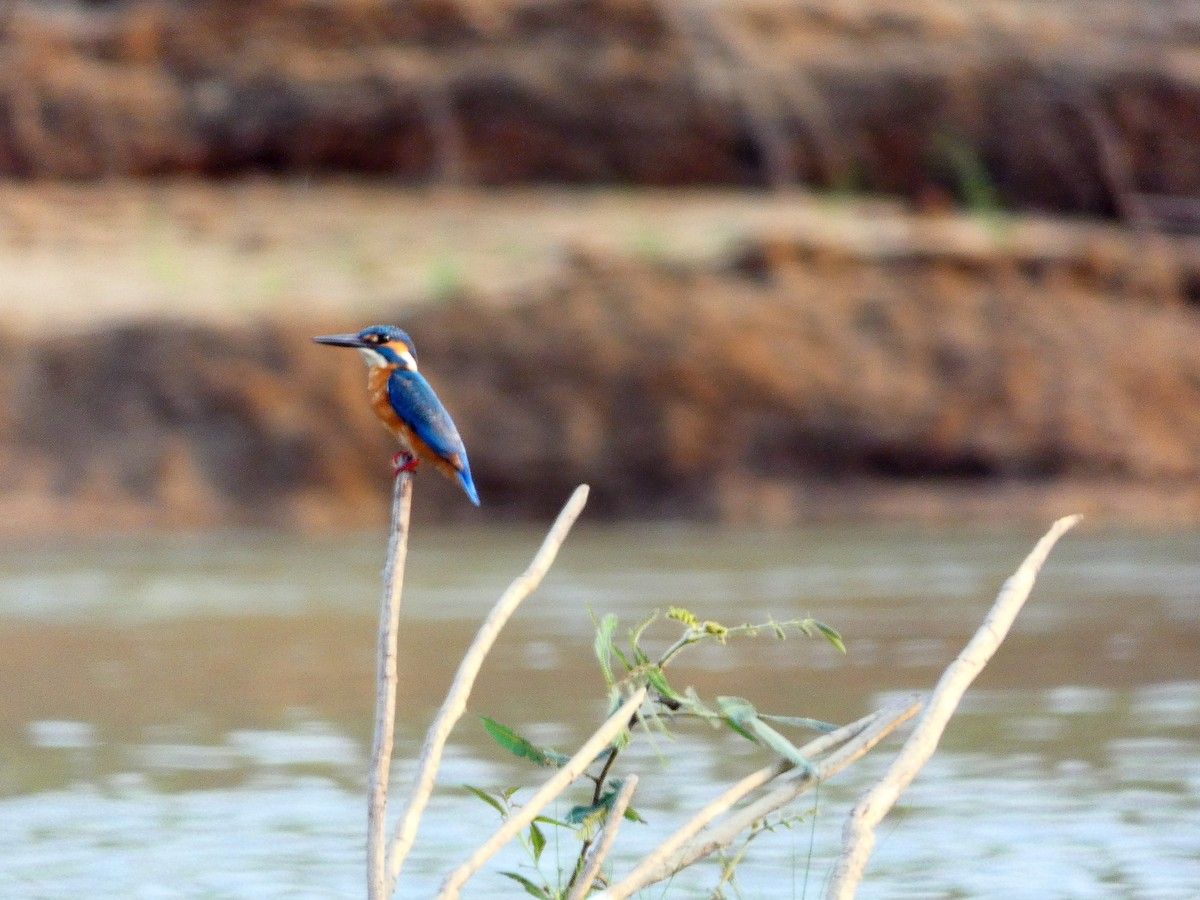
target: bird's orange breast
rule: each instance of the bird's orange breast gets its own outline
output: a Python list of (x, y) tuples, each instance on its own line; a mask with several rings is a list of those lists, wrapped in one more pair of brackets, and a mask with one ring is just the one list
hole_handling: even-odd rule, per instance
[(394, 436), (402, 447), (422, 459), (427, 461), (449, 478), (454, 479), (462, 464), (458, 458), (446, 459), (440, 456), (419, 437), (396, 413), (392, 405), (388, 390), (388, 381), (396, 366), (372, 366), (368, 373), (368, 391), (371, 404), (376, 415)]
[(368, 373), (368, 393), (372, 408), (376, 415), (400, 442), (411, 449), (409, 438), (410, 431), (399, 418), (391, 403), (388, 391), (388, 380), (395, 367), (387, 366), (372, 366)]

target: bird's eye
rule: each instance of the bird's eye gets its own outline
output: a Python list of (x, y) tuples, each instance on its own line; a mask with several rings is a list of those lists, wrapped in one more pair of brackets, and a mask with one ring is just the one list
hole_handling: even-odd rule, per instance
[(364, 336), (363, 340), (368, 343), (375, 345), (381, 344), (384, 340), (383, 336), (377, 333), (372, 333)]

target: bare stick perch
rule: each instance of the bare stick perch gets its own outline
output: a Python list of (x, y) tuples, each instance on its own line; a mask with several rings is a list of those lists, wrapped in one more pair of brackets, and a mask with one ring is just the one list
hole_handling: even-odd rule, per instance
[(502, 826), (462, 864), (446, 878), (436, 900), (455, 900), (464, 884), (482, 865), (526, 827), (569, 785), (578, 778), (628, 725), (646, 697), (649, 688), (643, 684), (617, 709), (568, 762), (563, 765), (522, 807), (507, 818)]
[(579, 485), (565, 505), (526, 571), (514, 580), (489, 613), (462, 661), (446, 698), (428, 731), (416, 771), (405, 801), (403, 814), (394, 834), (387, 862), (387, 897), (394, 893), (402, 866), (414, 842), (421, 817), (433, 790), (444, 747), (453, 728), (462, 715), (478, 672), (501, 630), (518, 605), (536, 589), (553, 563), (562, 544), (586, 503), (589, 489), (587, 485)]
[(377, 658), (377, 696), (371, 768), (368, 777), (368, 822), (367, 851), (369, 900), (384, 900), (391, 892), (385, 892), (386, 820), (388, 782), (393, 749), (395, 706), (397, 687), (397, 638), (408, 538), (412, 493), (411, 472), (401, 472), (395, 479), (392, 504), (392, 527), (384, 570), (384, 586), (380, 617)]
[(1003, 585), (991, 610), (974, 636), (941, 677), (923, 714), (897, 757), (882, 778), (864, 794), (851, 812), (844, 829), (842, 851), (837, 862), (827, 896), (831, 900), (842, 900), (854, 897), (874, 844), (874, 828), (892, 807), (933, 753), (948, 722), (966, 689), (996, 651), (1028, 596), (1039, 571), (1057, 540), (1080, 520), (1081, 516), (1070, 516), (1058, 520), (1038, 543), (1016, 572)]

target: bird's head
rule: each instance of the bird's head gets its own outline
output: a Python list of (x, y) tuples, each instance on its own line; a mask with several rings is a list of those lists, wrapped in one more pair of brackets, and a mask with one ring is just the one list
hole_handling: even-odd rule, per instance
[(359, 350), (369, 366), (396, 366), (403, 369), (415, 371), (417, 367), (415, 348), (411, 339), (404, 331), (396, 326), (370, 326), (357, 333), (338, 334), (314, 337), (315, 342), (334, 346), (351, 347)]

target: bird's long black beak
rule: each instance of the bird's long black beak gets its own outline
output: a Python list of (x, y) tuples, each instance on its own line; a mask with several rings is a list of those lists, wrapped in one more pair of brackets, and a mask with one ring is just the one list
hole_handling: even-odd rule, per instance
[(343, 334), (338, 334), (312, 337), (312, 340), (317, 343), (335, 346), (355, 348), (361, 348), (366, 346), (357, 333), (347, 333)]

